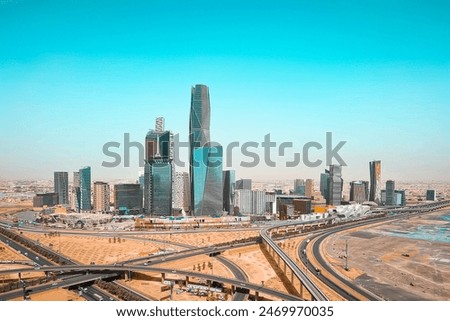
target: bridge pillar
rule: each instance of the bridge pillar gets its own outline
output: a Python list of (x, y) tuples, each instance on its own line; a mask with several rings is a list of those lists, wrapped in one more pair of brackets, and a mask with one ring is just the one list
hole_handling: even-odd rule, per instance
[(259, 299), (259, 292), (257, 291), (255, 291), (255, 301), (258, 301)]
[(294, 284), (294, 273), (292, 269), (291, 272), (291, 280), (290, 281), (293, 286)]
[(304, 292), (303, 287), (303, 282), (302, 284), (301, 280), (299, 280), (300, 284), (300, 289), (299, 294), (300, 292), (300, 297), (303, 298), (303, 290)]
[(231, 294), (233, 295), (236, 291), (236, 286), (235, 285), (231, 285)]
[(186, 286), (189, 284), (189, 276), (186, 276), (186, 278), (185, 276)]
[(165, 281), (165, 273), (161, 273), (161, 282)]
[(132, 273), (133, 273), (130, 269), (128, 272), (128, 279), (131, 280), (132, 280)]

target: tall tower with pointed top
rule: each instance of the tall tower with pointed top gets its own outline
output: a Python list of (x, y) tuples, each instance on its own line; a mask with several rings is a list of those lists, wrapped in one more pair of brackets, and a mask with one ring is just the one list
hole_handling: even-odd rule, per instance
[(191, 102), (189, 128), (190, 160), (191, 209), (191, 213), (196, 216), (215, 216), (222, 215), (223, 211), (222, 161), (223, 155), (222, 146), (210, 143), (210, 100), (208, 87), (204, 85), (195, 85), (191, 91)]

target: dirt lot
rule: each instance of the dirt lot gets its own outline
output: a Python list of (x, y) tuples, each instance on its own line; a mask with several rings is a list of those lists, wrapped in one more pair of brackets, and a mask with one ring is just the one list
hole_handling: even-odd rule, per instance
[[(431, 235), (432, 231), (447, 233), (449, 222), (438, 218), (449, 211), (442, 212), (437, 212), (375, 226), (366, 229), (354, 230), (337, 234), (327, 239), (325, 246), (332, 266), (351, 279), (356, 283), (366, 288), (387, 300), (450, 300), (450, 243), (446, 242), (434, 241), (435, 237)], [(345, 245), (348, 241), (348, 263), (350, 268), (350, 272), (344, 271), (345, 261)], [(417, 231), (425, 230), (430, 232), (420, 236)], [(421, 239), (431, 236), (429, 240)]]

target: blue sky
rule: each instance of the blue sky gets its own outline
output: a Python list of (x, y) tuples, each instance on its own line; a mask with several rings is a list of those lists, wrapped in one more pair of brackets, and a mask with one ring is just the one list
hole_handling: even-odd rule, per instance
[[(450, 181), (450, 25), (448, 1), (226, 1), (42, 1), (0, 0), (0, 179), (52, 178), (54, 170), (75, 171), (85, 165), (93, 166), (93, 180), (134, 179), (139, 171), (136, 151), (132, 151), (131, 167), (102, 168), (101, 161), (111, 161), (102, 152), (102, 145), (109, 141), (123, 142), (123, 133), (129, 133), (132, 140), (142, 142), (148, 129), (154, 127), (154, 117), (165, 116), (167, 128), (187, 139), (191, 86), (200, 83), (210, 86), (211, 104), (211, 138), (225, 145), (232, 141), (261, 141), (268, 132), (275, 142), (293, 141), (295, 152), (300, 152), (306, 142), (317, 141), (324, 145), (326, 132), (332, 132), (335, 141), (347, 141), (340, 153), (348, 165), (343, 171), (344, 180), (368, 179), (368, 161), (381, 158), (383, 179), (439, 181)], [(277, 167), (240, 168), (239, 162), (246, 159), (236, 151), (232, 156), (238, 177), (248, 177), (258, 180), (306, 178), (318, 179), (325, 166), (309, 168), (302, 164), (295, 168), (284, 168), (285, 158), (277, 158)], [(323, 150), (311, 155), (324, 160)]]

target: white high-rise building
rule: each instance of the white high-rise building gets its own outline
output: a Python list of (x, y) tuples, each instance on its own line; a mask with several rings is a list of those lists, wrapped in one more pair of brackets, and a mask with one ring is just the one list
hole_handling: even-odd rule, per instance
[(245, 215), (250, 214), (253, 212), (253, 208), (252, 191), (248, 189), (236, 189), (235, 192), (235, 206), (239, 208), (240, 213)]
[(187, 212), (189, 211), (190, 196), (189, 189), (189, 174), (186, 172), (176, 172), (174, 176), (173, 193), (173, 208), (182, 209)]
[(265, 213), (266, 209), (266, 192), (264, 191), (252, 191), (252, 197), (253, 209), (252, 213), (258, 215), (262, 215)]

